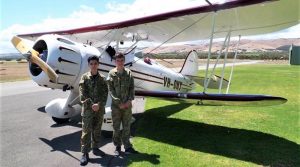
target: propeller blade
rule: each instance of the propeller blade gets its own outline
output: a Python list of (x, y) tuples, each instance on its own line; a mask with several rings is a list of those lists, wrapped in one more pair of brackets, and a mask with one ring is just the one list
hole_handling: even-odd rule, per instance
[(16, 36), (14, 36), (11, 41), (15, 47), (28, 61), (33, 63), (39, 66), (47, 75), (53, 82), (57, 83), (58, 77), (58, 76), (52, 68), (45, 62), (39, 57), (39, 52), (38, 52), (30, 47), (20, 38)]
[(58, 76), (53, 69), (38, 56), (39, 55), (37, 51), (37, 54), (36, 52), (32, 52), (31, 55), (32, 55), (31, 58), (31, 62), (32, 62), (36, 64), (47, 74), (50, 79), (51, 80), (55, 82), (56, 84), (57, 82)]

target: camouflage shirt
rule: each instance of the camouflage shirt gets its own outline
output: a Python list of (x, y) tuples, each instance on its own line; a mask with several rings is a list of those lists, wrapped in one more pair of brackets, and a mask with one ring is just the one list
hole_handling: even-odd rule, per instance
[(80, 100), (83, 105), (84, 109), (91, 110), (91, 105), (97, 103), (99, 103), (98, 104), (100, 108), (104, 108), (104, 107), (106, 103), (108, 93), (107, 82), (104, 75), (103, 75), (98, 72), (99, 73), (95, 76), (92, 76), (91, 72), (88, 72), (82, 75), (79, 85), (80, 99)]
[(112, 100), (112, 105), (118, 106), (119, 104), (124, 103), (125, 103), (130, 100), (134, 100), (134, 79), (130, 70), (126, 68), (125, 67), (122, 73), (118, 73), (117, 68), (115, 68), (111, 70), (110, 71), (108, 75), (108, 86)]

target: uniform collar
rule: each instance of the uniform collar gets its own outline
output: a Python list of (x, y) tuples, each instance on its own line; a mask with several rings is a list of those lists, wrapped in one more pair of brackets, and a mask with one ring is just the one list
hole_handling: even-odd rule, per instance
[[(92, 77), (93, 75), (92, 76), (91, 71), (89, 71), (87, 75), (89, 76), (87, 77)], [(100, 75), (98, 71), (96, 75), (98, 77)]]
[[(117, 74), (118, 74), (118, 71), (116, 66), (113, 70), (114, 73)], [(125, 67), (124, 68), (122, 74), (126, 73), (127, 71)]]

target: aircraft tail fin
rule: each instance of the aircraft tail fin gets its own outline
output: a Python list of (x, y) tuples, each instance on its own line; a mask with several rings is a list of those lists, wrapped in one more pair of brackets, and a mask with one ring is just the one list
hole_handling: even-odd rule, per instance
[(198, 56), (196, 51), (195, 50), (191, 50), (193, 51), (190, 51), (184, 62), (184, 63), (180, 71), (178, 72), (184, 75), (191, 76), (197, 76), (198, 72)]

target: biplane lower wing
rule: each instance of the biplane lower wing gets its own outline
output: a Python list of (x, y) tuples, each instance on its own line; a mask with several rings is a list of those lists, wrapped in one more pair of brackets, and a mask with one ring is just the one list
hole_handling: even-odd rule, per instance
[(282, 104), (288, 101), (287, 100), (287, 99), (280, 97), (266, 95), (246, 94), (218, 94), (198, 93), (194, 92), (188, 93), (181, 93), (169, 91), (142, 91), (138, 90), (140, 91), (135, 91), (135, 95), (138, 96), (151, 97), (162, 98), (167, 100), (183, 102), (190, 103), (195, 103), (205, 105), (228, 106), (268, 106)]

